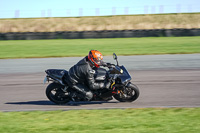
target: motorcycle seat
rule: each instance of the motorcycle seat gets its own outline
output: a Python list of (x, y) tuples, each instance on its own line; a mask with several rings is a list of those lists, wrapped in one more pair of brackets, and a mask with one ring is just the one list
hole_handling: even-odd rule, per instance
[(50, 69), (46, 70), (46, 72), (50, 77), (55, 78), (61, 80), (62, 80), (63, 76), (67, 73), (68, 73), (66, 70), (62, 69)]

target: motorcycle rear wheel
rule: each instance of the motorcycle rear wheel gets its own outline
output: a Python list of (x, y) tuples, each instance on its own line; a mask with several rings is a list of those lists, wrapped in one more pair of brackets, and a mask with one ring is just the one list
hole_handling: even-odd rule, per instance
[(114, 98), (119, 101), (122, 102), (132, 102), (136, 100), (139, 96), (139, 88), (135, 85), (131, 83), (129, 83), (125, 88), (122, 92), (121, 90), (121, 93), (117, 94), (114, 95)]
[(70, 100), (68, 96), (64, 94), (66, 93), (63, 91), (64, 87), (63, 85), (56, 83), (52, 83), (48, 85), (46, 89), (46, 95), (48, 99), (56, 104), (61, 104), (59, 105), (64, 104), (65, 104), (69, 102)]

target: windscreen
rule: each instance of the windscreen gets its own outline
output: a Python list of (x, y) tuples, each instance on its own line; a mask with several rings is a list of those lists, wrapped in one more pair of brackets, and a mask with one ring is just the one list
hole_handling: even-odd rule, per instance
[(122, 73), (119, 77), (120, 78), (122, 83), (125, 84), (123, 83), (127, 82), (131, 80), (131, 77), (129, 73), (124, 66), (120, 66), (120, 67), (123, 71), (123, 75)]

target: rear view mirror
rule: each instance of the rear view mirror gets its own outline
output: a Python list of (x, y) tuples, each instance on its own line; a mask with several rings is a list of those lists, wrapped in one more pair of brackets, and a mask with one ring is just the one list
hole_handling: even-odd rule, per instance
[(117, 56), (114, 52), (113, 55), (114, 60), (116, 60), (117, 64), (117, 66), (119, 66), (117, 58)]
[(114, 52), (113, 55), (114, 60), (117, 60), (117, 56)]

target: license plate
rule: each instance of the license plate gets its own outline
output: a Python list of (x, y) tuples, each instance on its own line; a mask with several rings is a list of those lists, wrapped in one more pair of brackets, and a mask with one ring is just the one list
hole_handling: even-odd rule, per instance
[(47, 81), (47, 77), (45, 77), (43, 83), (44, 85)]

